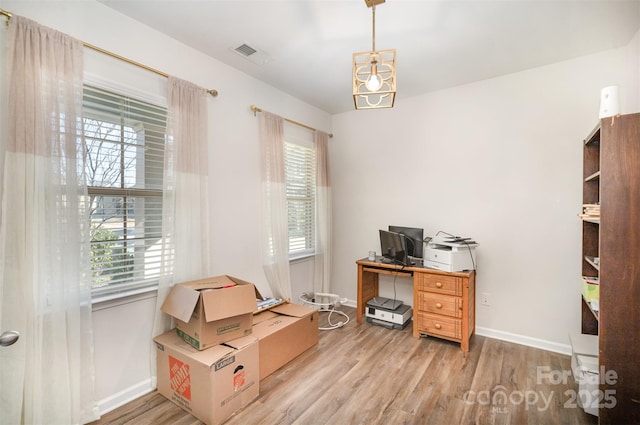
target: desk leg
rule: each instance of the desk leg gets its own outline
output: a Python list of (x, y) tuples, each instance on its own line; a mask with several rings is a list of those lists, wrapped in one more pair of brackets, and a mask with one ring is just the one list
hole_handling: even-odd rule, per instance
[(362, 316), (364, 315), (366, 303), (370, 300), (378, 295), (378, 279), (379, 277), (377, 273), (369, 272), (364, 270), (362, 265), (358, 265), (357, 294), (357, 307), (356, 318), (358, 324), (362, 323)]
[(463, 290), (465, 292), (463, 296), (467, 301), (466, 308), (463, 308), (463, 339), (461, 346), (462, 351), (467, 352), (469, 351), (470, 339), (475, 333), (475, 318), (476, 308), (475, 301), (476, 297), (475, 290), (475, 274), (474, 272), (466, 282), (465, 282)]
[(469, 339), (467, 338), (463, 338), (461, 342), (461, 350), (464, 352), (468, 352), (469, 350)]

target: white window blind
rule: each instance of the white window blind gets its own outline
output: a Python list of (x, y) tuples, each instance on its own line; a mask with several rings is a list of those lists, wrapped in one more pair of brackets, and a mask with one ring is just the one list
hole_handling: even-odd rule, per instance
[(86, 171), (91, 215), (91, 264), (94, 296), (136, 289), (157, 284), (160, 269), (161, 253), (160, 240), (161, 236), (164, 147), (167, 112), (165, 108), (95, 87), (84, 86), (83, 119), (87, 159)]
[(295, 258), (313, 254), (315, 239), (315, 151), (313, 147), (291, 142), (285, 142), (285, 174), (288, 214), (289, 256)]

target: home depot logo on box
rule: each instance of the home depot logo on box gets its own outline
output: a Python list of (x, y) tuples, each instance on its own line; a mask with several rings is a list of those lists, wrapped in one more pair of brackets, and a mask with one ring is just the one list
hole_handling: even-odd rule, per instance
[(157, 362), (158, 392), (171, 401), (208, 425), (221, 425), (236, 412), (257, 398), (259, 394), (259, 349), (257, 339), (251, 336), (240, 338), (202, 350), (197, 350), (181, 338), (173, 329), (154, 338), (157, 349)]
[(237, 391), (236, 392), (241, 389), (245, 385), (246, 381), (245, 371), (244, 370), (244, 366), (240, 365), (234, 371), (233, 381), (234, 387), (234, 391)]
[(169, 363), (170, 385), (171, 389), (179, 394), (187, 400), (191, 400), (191, 387), (189, 365), (180, 361), (169, 355)]

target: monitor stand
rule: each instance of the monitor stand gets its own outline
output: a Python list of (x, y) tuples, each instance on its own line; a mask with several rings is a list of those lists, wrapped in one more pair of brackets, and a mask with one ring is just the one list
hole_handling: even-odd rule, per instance
[(385, 264), (395, 265), (402, 266), (406, 266), (404, 267), (415, 265), (416, 263), (410, 259), (409, 264), (404, 264), (400, 261), (392, 259), (390, 259), (386, 257), (380, 257), (379, 262)]

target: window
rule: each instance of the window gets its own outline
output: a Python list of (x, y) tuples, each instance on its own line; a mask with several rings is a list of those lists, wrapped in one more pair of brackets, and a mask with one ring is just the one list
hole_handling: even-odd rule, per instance
[(292, 142), (286, 141), (285, 146), (285, 174), (288, 215), (289, 259), (314, 255), (315, 231), (315, 150), (312, 144)]
[(165, 108), (90, 86), (84, 86), (83, 120), (86, 149), (86, 172), (90, 206), (91, 240), (91, 260), (93, 295), (98, 296), (156, 285), (160, 273), (163, 171), (164, 145), (167, 113)]

